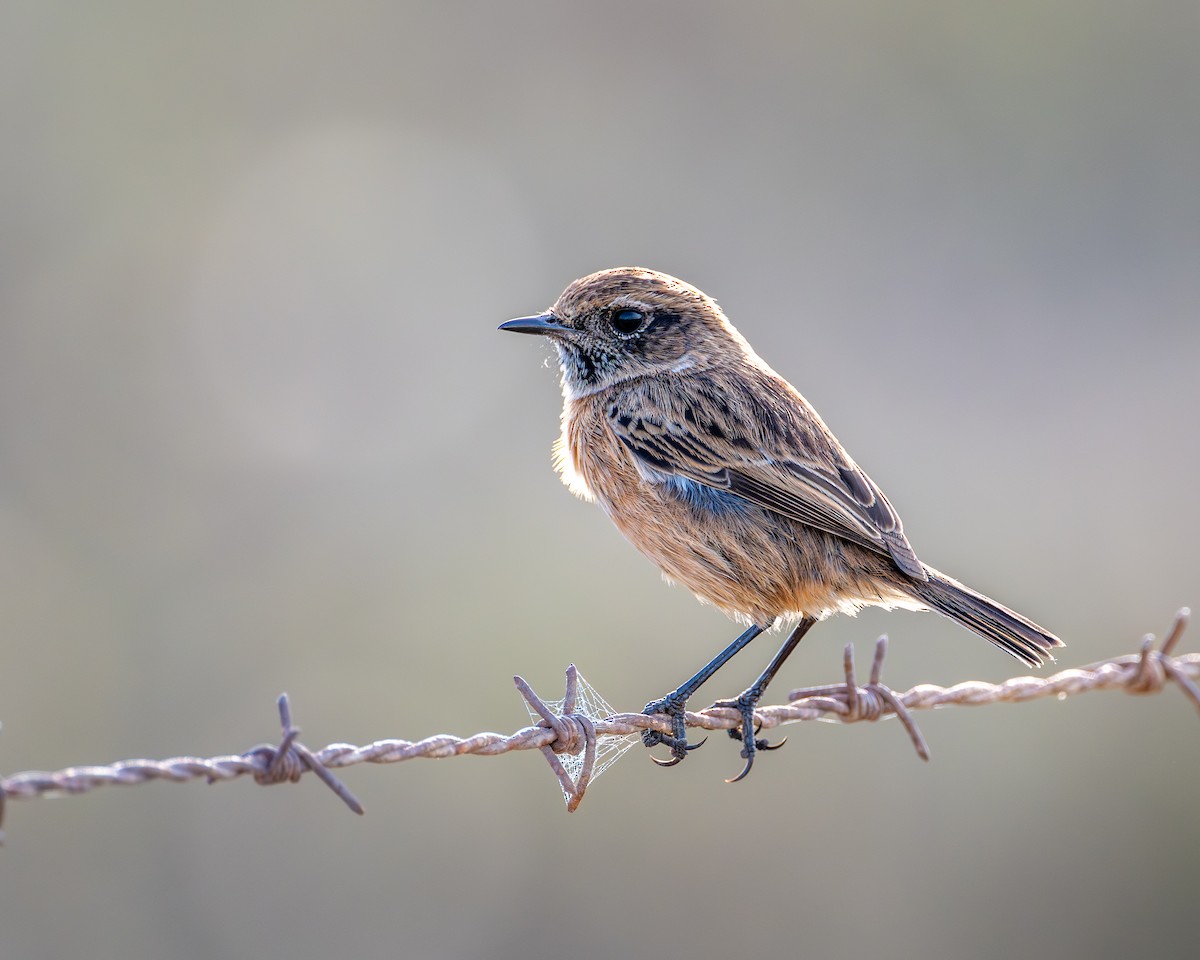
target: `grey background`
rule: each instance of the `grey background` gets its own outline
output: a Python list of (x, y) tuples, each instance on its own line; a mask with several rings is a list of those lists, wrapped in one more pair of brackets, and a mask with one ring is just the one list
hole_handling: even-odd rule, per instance
[[(273, 697), (288, 689), (309, 744), (519, 728), (525, 715), (508, 678), (517, 671), (549, 695), (572, 660), (615, 706), (631, 710), (671, 688), (732, 637), (736, 627), (661, 580), (593, 508), (571, 499), (549, 469), (560, 398), (544, 346), (493, 332), (499, 321), (543, 309), (574, 276), (628, 262), (674, 272), (716, 296), (762, 355), (805, 393), (897, 506), (922, 557), (1035, 617), (1067, 639), (1064, 667), (1130, 651), (1196, 595), (1200, 111), (1199, 7), (1176, 2), (839, 3), (3, 4), (0, 27), (0, 771), (241, 750), (274, 736)], [(735, 788), (736, 747), (721, 737), (669, 772), (630, 752), (569, 817), (540, 755), (353, 769), (345, 777), (369, 808), (358, 820), (319, 787), (155, 785), (10, 806), (0, 867), (0, 957), (11, 958), (822, 956), (1188, 956), (1197, 883), (1200, 726), (1181, 697), (1097, 696), (922, 716), (935, 760), (920, 765), (898, 727), (806, 725)], [(776, 690), (837, 678), (842, 644), (892, 636), (891, 684), (1006, 678), (1023, 668), (933, 615), (870, 613), (821, 625), (789, 664)], [(704, 694), (736, 694), (770, 656), (760, 640)]]

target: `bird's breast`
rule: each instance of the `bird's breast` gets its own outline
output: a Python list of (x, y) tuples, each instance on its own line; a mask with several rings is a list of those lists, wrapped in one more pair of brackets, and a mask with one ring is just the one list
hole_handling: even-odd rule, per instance
[(591, 397), (568, 400), (563, 409), (561, 434), (554, 448), (554, 465), (564, 484), (576, 495), (588, 501), (596, 501), (611, 517), (614, 504), (626, 501), (633, 492), (631, 488), (639, 479), (627, 453), (605, 422), (600, 405)]
[(836, 542), (831, 536), (765, 510), (736, 495), (681, 476), (640, 466), (607, 424), (605, 401), (597, 396), (569, 400), (564, 408), (561, 435), (555, 446), (555, 463), (563, 481), (576, 495), (599, 504), (623, 535), (642, 553), (659, 566), (665, 575), (729, 614), (763, 624), (776, 617), (798, 614), (819, 616), (836, 609), (851, 611), (865, 603), (894, 603), (900, 598), (880, 595), (878, 576), (889, 563), (874, 553)]
[(555, 465), (564, 483), (579, 497), (598, 502), (624, 532), (627, 525), (676, 528), (682, 525), (694, 536), (693, 525), (709, 516), (718, 517), (744, 513), (753, 507), (748, 501), (730, 492), (718, 489), (680, 475), (659, 470), (636, 458), (610, 428), (604, 404), (589, 398), (569, 401), (564, 410), (561, 435), (554, 450)]
[(753, 520), (747, 515), (755, 509), (741, 498), (674, 474), (659, 473), (639, 464), (609, 427), (602, 403), (588, 403), (592, 398), (569, 402), (564, 412), (562, 433), (555, 450), (556, 465), (564, 482), (575, 494), (598, 503), (625, 537), (671, 579), (685, 585), (697, 595), (734, 615), (749, 614), (764, 622), (770, 617), (747, 596), (744, 545), (747, 536), (740, 528)]

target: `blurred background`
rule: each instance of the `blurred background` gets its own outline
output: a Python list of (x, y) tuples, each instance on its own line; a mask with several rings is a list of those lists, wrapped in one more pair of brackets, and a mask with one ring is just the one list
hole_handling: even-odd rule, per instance
[[(287, 689), (308, 744), (515, 730), (527, 722), (511, 674), (554, 697), (571, 660), (617, 709), (635, 709), (679, 683), (735, 635), (737, 627), (661, 580), (594, 508), (572, 499), (549, 467), (561, 400), (547, 346), (494, 332), (498, 322), (545, 308), (570, 279), (603, 267), (635, 263), (677, 274), (715, 296), (762, 356), (803, 391), (898, 507), (921, 557), (1037, 619), (1067, 639), (1061, 667), (1128, 652), (1200, 597), (1197, 559), (1200, 263), (1200, 7), (1170, 2), (457, 3), (58, 4), (9, 0), (0, 19), (0, 772), (243, 749), (278, 736), (273, 698)], [(839, 958), (1190, 955), (1200, 839), (1200, 722), (1178, 694), (1136, 700), (1118, 694), (920, 716), (935, 759), (921, 765), (898, 725), (804, 725), (736, 787), (737, 746), (718, 736), (680, 768), (659, 770), (637, 749), (608, 771), (570, 817), (539, 754), (351, 769), (344, 777), (369, 810), (358, 820), (312, 779), (295, 788), (158, 784), (9, 806), (0, 869), (0, 957), (590, 958), (791, 953)], [(891, 635), (890, 684), (1000, 680), (1024, 669), (934, 615), (874, 612), (821, 625), (789, 663), (773, 691), (838, 679), (841, 646)], [(738, 693), (770, 658), (775, 636), (752, 646), (703, 691), (705, 701)]]

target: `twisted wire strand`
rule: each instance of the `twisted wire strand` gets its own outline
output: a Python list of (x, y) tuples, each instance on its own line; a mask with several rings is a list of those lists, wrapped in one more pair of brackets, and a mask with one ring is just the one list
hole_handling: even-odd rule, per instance
[[(637, 713), (621, 713), (605, 718), (580, 718), (574, 714), (574, 666), (567, 671), (568, 693), (562, 715), (554, 715), (521, 678), (515, 678), (522, 693), (544, 718), (539, 725), (524, 727), (509, 735), (485, 731), (465, 738), (440, 733), (420, 740), (384, 739), (360, 746), (336, 742), (312, 751), (295, 740), (299, 730), (292, 726), (286, 696), (279, 698), (283, 737), (279, 745), (261, 744), (242, 754), (204, 758), (181, 756), (162, 760), (132, 759), (101, 766), (75, 766), (54, 772), (27, 771), (0, 779), (0, 816), (5, 800), (23, 800), (51, 794), (79, 794), (105, 785), (131, 785), (156, 780), (181, 782), (202, 778), (211, 783), (251, 776), (261, 784), (296, 781), (307, 771), (315, 772), (357, 813), (363, 809), (330, 771), (364, 763), (386, 764), (421, 758), (436, 759), (465, 755), (494, 756), (518, 750), (543, 749), (561, 781), (566, 776), (554, 753), (595, 751), (595, 741), (601, 737), (637, 735), (648, 729), (671, 733), (669, 719)], [(1050, 696), (1063, 698), (1093, 691), (1120, 689), (1132, 694), (1154, 694), (1172, 682), (1200, 709), (1200, 653), (1172, 655), (1189, 617), (1186, 608), (1180, 611), (1161, 649), (1153, 650), (1153, 636), (1144, 638), (1140, 652), (1066, 670), (1045, 678), (1021, 676), (996, 684), (970, 680), (946, 687), (923, 683), (898, 694), (879, 681), (887, 637), (879, 639), (870, 682), (862, 688), (855, 681), (851, 647), (846, 650), (844, 683), (793, 690), (789, 703), (760, 708), (755, 713), (763, 728), (816, 719), (834, 719), (847, 723), (899, 714), (920, 755), (928, 756), (923, 740), (907, 712), (951, 706), (974, 706), (1002, 702), (1020, 702)], [(686, 714), (686, 725), (712, 731), (739, 728), (742, 720), (735, 709), (714, 708)], [(576, 808), (592, 770), (587, 763), (578, 784), (562, 783)]]

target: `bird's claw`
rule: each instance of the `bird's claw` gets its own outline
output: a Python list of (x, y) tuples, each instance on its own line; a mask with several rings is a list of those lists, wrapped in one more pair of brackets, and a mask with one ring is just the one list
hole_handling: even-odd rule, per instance
[(656, 764), (662, 767), (672, 767), (686, 758), (687, 753), (704, 745), (707, 737), (693, 744), (671, 738), (661, 734), (661, 739), (656, 740), (655, 744), (662, 743), (671, 747), (672, 753), (672, 758), (665, 761), (651, 755), (650, 759)]
[(672, 730), (671, 734), (665, 734), (656, 730), (643, 730), (642, 735), (643, 743), (649, 748), (660, 744), (669, 747), (671, 751), (671, 758), (666, 760), (650, 757), (658, 766), (671, 767), (682, 761), (690, 751), (697, 749), (706, 742), (707, 737), (694, 744), (688, 743), (686, 736), (685, 701), (669, 696), (660, 700), (648, 703), (642, 712), (647, 715), (664, 714), (671, 720)]
[(725, 781), (729, 783), (737, 783), (747, 776), (753, 766), (757, 751), (777, 750), (787, 742), (786, 736), (778, 743), (772, 744), (767, 740), (756, 736), (761, 725), (754, 716), (754, 710), (758, 697), (748, 691), (735, 699), (718, 701), (712, 706), (737, 710), (741, 717), (741, 727), (731, 729), (727, 732), (731, 738), (742, 741), (744, 745), (740, 754), (746, 761), (744, 768), (737, 776)]

